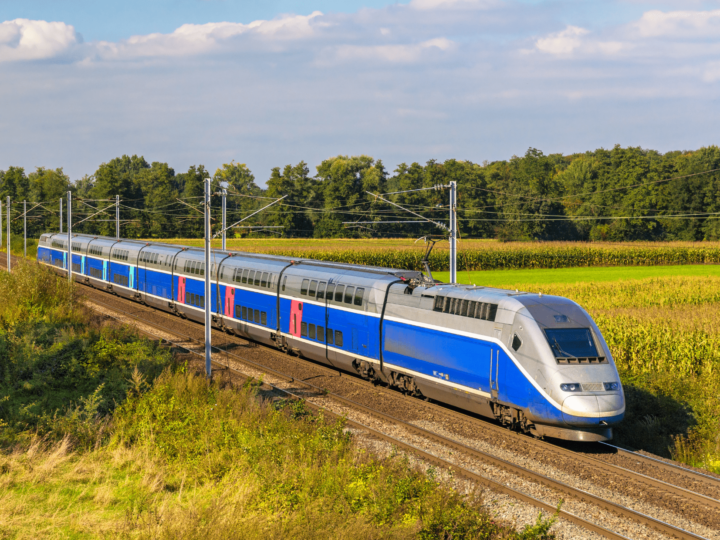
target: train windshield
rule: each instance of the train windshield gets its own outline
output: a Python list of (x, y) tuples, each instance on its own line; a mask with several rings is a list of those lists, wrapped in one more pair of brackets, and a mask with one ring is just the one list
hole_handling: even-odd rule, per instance
[(589, 328), (563, 328), (561, 329), (545, 329), (546, 336), (551, 347), (556, 357), (573, 357), (577, 358), (598, 357), (598, 351), (591, 332)]

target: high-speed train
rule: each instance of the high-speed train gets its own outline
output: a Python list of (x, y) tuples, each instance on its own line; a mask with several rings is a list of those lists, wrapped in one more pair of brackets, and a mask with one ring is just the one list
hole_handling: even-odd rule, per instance
[[(622, 420), (625, 409), (624, 394), (612, 356), (595, 322), (577, 303), (562, 297), (475, 286), (436, 283), (420, 272), (232, 251), (212, 251), (211, 268), (206, 270), (203, 250), (191, 247), (78, 234), (72, 237), (72, 260), (68, 260), (68, 234), (43, 234), (39, 240), (38, 261), (65, 275), (71, 263), (75, 281), (191, 319), (203, 321), (206, 302), (210, 304), (214, 326), (237, 335), (395, 387), (408, 394), (431, 399), (498, 420), (503, 425), (538, 436), (580, 441), (600, 441), (612, 438), (612, 426)], [(204, 278), (208, 270), (212, 281), (211, 299), (204, 296)]]

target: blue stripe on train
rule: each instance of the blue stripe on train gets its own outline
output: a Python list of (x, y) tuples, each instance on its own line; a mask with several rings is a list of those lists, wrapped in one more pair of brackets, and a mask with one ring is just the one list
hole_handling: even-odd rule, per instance
[[(602, 421), (612, 425), (622, 419), (622, 414), (614, 417), (592, 418), (564, 415), (535, 388), (501, 347), (480, 337), (475, 338), (460, 336), (386, 319), (384, 323), (384, 362), (431, 377), (440, 378), (456, 383), (460, 387), (466, 387), (490, 393), (491, 353), (495, 360), (492, 365), (494, 381), (497, 373), (498, 400), (530, 411), (536, 417), (551, 423), (562, 425), (569, 421), (576, 427), (599, 426)], [(326, 316), (325, 306), (303, 303), (303, 322), (343, 332), (343, 345), (333, 347), (378, 360), (378, 341), (379, 319), (360, 312), (339, 310), (330, 305)], [(276, 296), (237, 288), (232, 317), (242, 321), (241, 315), (234, 307), (242, 306), (267, 312), (267, 328), (276, 328)], [(140, 291), (171, 300), (171, 289), (175, 292), (173, 301), (178, 301), (178, 276), (173, 276), (174, 282), (171, 287), (171, 275), (140, 267), (138, 274), (138, 287)], [(290, 334), (291, 299), (280, 298), (280, 331)], [(211, 311), (223, 314), (226, 285), (220, 285), (220, 302), (217, 296), (218, 285), (216, 281), (212, 286)], [(53, 265), (62, 259), (64, 252), (39, 247), (38, 259)], [(111, 261), (105, 280), (112, 283), (114, 273), (130, 278), (130, 266)], [(204, 281), (186, 276), (186, 301), (188, 293), (204, 296)], [(107, 262), (87, 257), (86, 271), (92, 268), (102, 271)], [(73, 256), (73, 262), (80, 263), (79, 256)]]
[(530, 411), (534, 416), (556, 424), (571, 423), (576, 426), (600, 426), (601, 422), (614, 423), (620, 421), (624, 415), (599, 418), (578, 417), (565, 414), (543, 396), (537, 388), (528, 380), (515, 363), (499, 345), (481, 338), (472, 338), (392, 321), (385, 321), (383, 330), (385, 339), (384, 360), (388, 363), (433, 377), (443, 378), (456, 384), (490, 393), (490, 378), (492, 377), (498, 391), (498, 400)]

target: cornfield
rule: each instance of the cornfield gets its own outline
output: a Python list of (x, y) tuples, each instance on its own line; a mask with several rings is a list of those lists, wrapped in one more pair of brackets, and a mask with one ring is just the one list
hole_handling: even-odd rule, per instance
[[(543, 285), (523, 284), (520, 288), (565, 296), (578, 302), (589, 311), (599, 326), (612, 353), (629, 399), (626, 417), (616, 432), (621, 443), (673, 457), (686, 463), (720, 472), (720, 330), (720, 278), (714, 276), (698, 277), (670, 277), (618, 282)], [(643, 423), (651, 420), (661, 427), (649, 434)]]
[[(531, 269), (606, 266), (645, 266), (720, 263), (720, 243), (618, 243), (585, 243), (563, 242), (535, 243), (504, 243), (476, 240), (464, 240), (459, 243), (458, 264), (460, 270)], [(275, 240), (228, 240), (228, 248), (233, 250), (268, 253), (293, 257), (356, 264), (417, 270), (423, 270), (421, 262), (425, 251), (423, 244), (401, 239), (389, 240)], [(429, 259), (432, 271), (445, 271), (449, 269), (449, 253), (446, 242), (434, 247)], [(200, 246), (202, 241), (196, 239), (184, 240), (178, 239), (170, 242), (180, 244)], [(217, 241), (212, 247), (219, 248)]]

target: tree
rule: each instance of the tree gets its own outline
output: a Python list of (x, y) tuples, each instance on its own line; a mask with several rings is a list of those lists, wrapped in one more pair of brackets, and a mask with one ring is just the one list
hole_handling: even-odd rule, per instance
[(178, 174), (176, 178), (179, 192), (182, 192), (186, 203), (201, 210), (197, 212), (183, 205), (179, 205), (178, 211), (184, 211), (188, 217), (178, 223), (178, 231), (181, 236), (195, 238), (204, 236), (204, 219), (202, 213), (202, 207), (204, 195), (205, 180), (210, 178), (210, 174), (205, 169), (203, 165), (195, 166), (190, 166), (186, 173)]
[(309, 170), (305, 162), (301, 162), (295, 166), (286, 165), (282, 173), (279, 167), (273, 168), (271, 176), (267, 184), (268, 188), (265, 196), (272, 198), (279, 198), (287, 195), (286, 199), (277, 205), (268, 209), (267, 224), (275, 226), (283, 226), (282, 232), (284, 236), (299, 237), (305, 237), (312, 236), (313, 230), (313, 225), (310, 213), (307, 209), (312, 207), (316, 203), (318, 182), (309, 177)]
[[(28, 176), (28, 200), (39, 202), (44, 201), (43, 205), (28, 213), (32, 218), (28, 220), (28, 235), (34, 237), (46, 231), (59, 230), (59, 202), (60, 198), (66, 199), (67, 193), (71, 186), (69, 177), (65, 175), (62, 168), (53, 170), (40, 167)], [(28, 210), (35, 205), (33, 203)]]
[(357, 232), (344, 228), (342, 222), (357, 220), (380, 220), (378, 212), (384, 209), (372, 204), (365, 191), (380, 193), (386, 191), (387, 175), (381, 160), (376, 161), (371, 157), (362, 155), (353, 157), (339, 156), (323, 161), (317, 168), (317, 178), (322, 184), (324, 199), (324, 213), (315, 228), (314, 235), (318, 237), (359, 236)]
[(177, 237), (180, 231), (176, 218), (178, 212), (177, 205), (178, 192), (176, 187), (174, 170), (165, 163), (153, 162), (149, 169), (143, 169), (137, 174), (138, 182), (143, 188), (145, 207), (143, 211), (139, 213), (143, 233), (155, 238)]
[[(217, 169), (212, 182), (212, 193), (219, 192), (219, 183), (223, 181), (228, 182), (227, 213), (228, 226), (262, 207), (258, 203), (263, 199), (256, 199), (263, 196), (263, 191), (255, 183), (255, 177), (246, 165), (232, 162)], [(215, 195), (212, 204), (216, 207), (220, 205), (219, 197)]]

